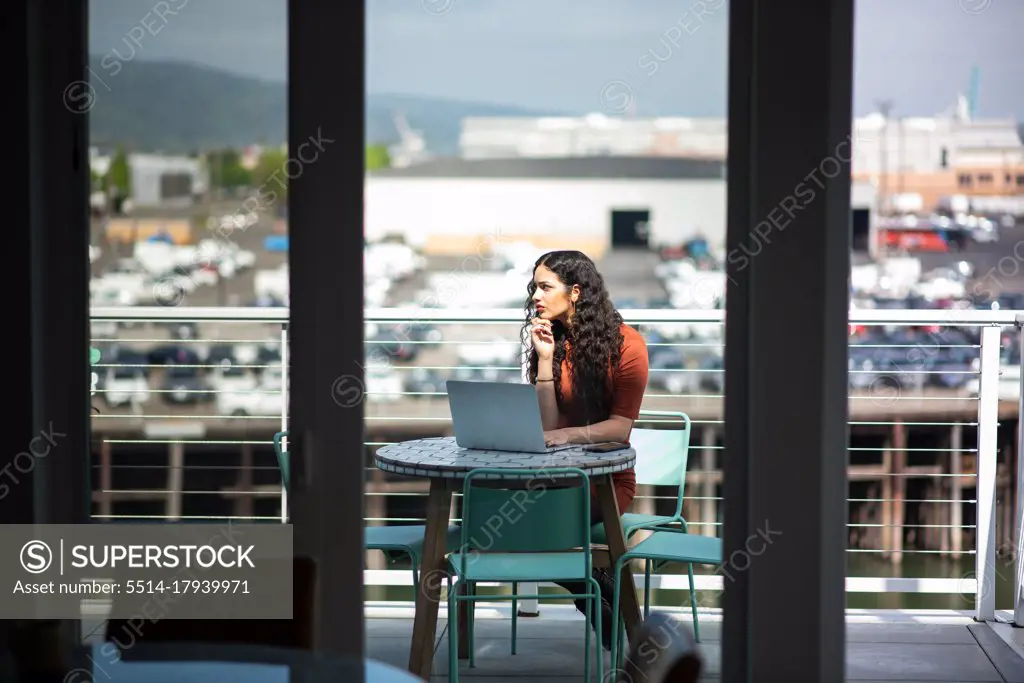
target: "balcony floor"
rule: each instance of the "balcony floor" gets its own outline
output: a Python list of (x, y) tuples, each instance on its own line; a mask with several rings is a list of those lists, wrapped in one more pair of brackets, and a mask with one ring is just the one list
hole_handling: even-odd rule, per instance
[[(969, 613), (943, 610), (849, 610), (847, 617), (847, 681), (930, 681), (987, 682), (1024, 681), (1024, 647), (1009, 644), (1006, 640), (1024, 642), (1024, 630), (998, 624), (994, 628), (974, 622)], [(565, 683), (572, 680), (582, 680), (584, 619), (572, 606), (542, 604), (540, 618), (520, 618), (517, 655), (510, 655), (510, 626), (508, 605), (482, 603), (478, 608), (476, 627), (476, 668), (470, 669), (465, 661), (460, 669), (460, 679), (492, 683), (531, 681), (535, 683)], [(411, 608), (370, 604), (367, 609), (367, 656), (401, 667), (406, 666), (412, 629)], [(705, 681), (721, 680), (721, 612), (701, 615), (701, 648), (705, 655)], [(434, 662), (435, 681), (447, 680), (447, 623), (442, 609)], [(689, 613), (672, 611), (689, 626)], [(1001, 618), (1013, 618), (1011, 613), (1000, 612)]]
[[(973, 622), (970, 613), (950, 610), (847, 610), (846, 681), (894, 681), (983, 683), (1024, 683), (1024, 630), (1000, 623), (990, 625)], [(476, 633), (476, 666), (471, 670), (464, 661), (460, 669), (460, 679), (490, 683), (565, 683), (582, 679), (584, 619), (571, 605), (541, 603), (541, 617), (519, 619), (518, 654), (510, 655), (509, 603), (479, 603), (477, 610)], [(368, 602), (366, 612), (366, 656), (405, 669), (413, 625), (411, 604)], [(706, 681), (719, 681), (721, 673), (721, 612), (703, 609), (700, 620)], [(447, 681), (447, 624), (443, 605), (439, 616), (433, 681)], [(85, 618), (84, 633), (99, 634), (102, 615), (95, 614)], [(689, 612), (667, 609), (689, 626)], [(1012, 620), (1012, 612), (999, 611), (996, 616), (1003, 620)]]

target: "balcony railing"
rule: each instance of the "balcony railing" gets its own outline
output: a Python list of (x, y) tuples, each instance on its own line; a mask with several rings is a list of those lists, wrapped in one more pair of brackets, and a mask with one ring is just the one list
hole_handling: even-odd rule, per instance
[[(850, 445), (847, 454), (849, 479), (848, 594), (945, 594), (983, 619), (993, 619), (997, 587), (1020, 595), (1019, 518), (1016, 427), (1020, 411), (1020, 344), (1015, 311), (854, 309), (850, 313)], [(93, 424), (94, 516), (97, 520), (150, 519), (232, 519), (285, 521), (286, 504), (272, 447), (273, 433), (287, 428), (288, 309), (277, 308), (153, 308), (93, 308), (93, 345), (103, 351)], [(523, 313), (513, 310), (422, 309), (367, 309), (366, 358), (352, 361), (365, 375), (366, 452), (393, 441), (451, 433), (443, 381), (449, 377), (523, 381), (518, 358)], [(693, 421), (684, 515), (695, 532), (716, 536), (722, 520), (723, 388), (723, 311), (625, 310), (622, 317), (647, 336), (651, 367), (644, 408), (683, 410)], [(427, 482), (387, 477), (370, 464), (366, 473), (366, 524), (423, 521)], [(367, 557), (367, 586), (410, 586), (411, 572), (385, 569), (381, 557)], [(640, 487), (633, 510), (654, 511), (670, 504), (675, 492)], [(653, 589), (686, 590), (686, 574), (652, 575)], [(729, 577), (726, 572), (697, 576), (698, 590), (720, 590)], [(799, 345), (789, 358), (779, 360), (799, 368)]]

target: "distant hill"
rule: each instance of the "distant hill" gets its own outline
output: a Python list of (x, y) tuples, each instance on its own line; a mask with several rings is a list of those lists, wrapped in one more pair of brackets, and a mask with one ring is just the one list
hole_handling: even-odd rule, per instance
[[(119, 145), (138, 150), (177, 153), (226, 146), (239, 146), (255, 143), (274, 145), (285, 142), (287, 119), (287, 92), (285, 83), (263, 81), (193, 64), (135, 60), (121, 64), (118, 72), (103, 67), (99, 56), (90, 59), (97, 102), (90, 111), (91, 143), (103, 147)], [(551, 115), (559, 112), (535, 111), (497, 105), (454, 101), (398, 94), (370, 94), (367, 104), (367, 142), (392, 143), (399, 138), (393, 117), (402, 113), (411, 128), (422, 132), (432, 154), (453, 154), (457, 152), (460, 122), (463, 117), (476, 115), (517, 116)]]
[(103, 68), (98, 57), (89, 60), (93, 75), (90, 80), (96, 94), (96, 102), (90, 112), (90, 134), (92, 145), (121, 145), (141, 151), (181, 152), (228, 145), (239, 146), (254, 143), (281, 144), (286, 136), (286, 90), (283, 84), (236, 76), (225, 72), (183, 63), (132, 61), (124, 62), (118, 72)]

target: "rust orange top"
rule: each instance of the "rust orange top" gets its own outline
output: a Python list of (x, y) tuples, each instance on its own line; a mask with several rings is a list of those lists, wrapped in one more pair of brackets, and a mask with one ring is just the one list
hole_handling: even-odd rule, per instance
[[(634, 420), (638, 419), (643, 396), (647, 386), (649, 367), (647, 348), (643, 336), (633, 328), (623, 323), (620, 327), (623, 337), (619, 366), (613, 371), (609, 370), (612, 392), (612, 406), (609, 414), (625, 417)], [(571, 346), (562, 361), (560, 382), (562, 399), (559, 409), (559, 419), (558, 428), (586, 426), (582, 424), (573, 424), (568, 416), (574, 412), (568, 409), (573, 403), (570, 363)], [(630, 469), (612, 475), (620, 512), (625, 512), (635, 496), (636, 483), (634, 470)]]

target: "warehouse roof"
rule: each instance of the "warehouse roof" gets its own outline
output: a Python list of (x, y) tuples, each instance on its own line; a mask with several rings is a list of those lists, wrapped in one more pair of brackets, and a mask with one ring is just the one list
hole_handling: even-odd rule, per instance
[(467, 178), (594, 179), (723, 179), (725, 175), (725, 164), (723, 160), (649, 156), (586, 156), (582, 157), (556, 157), (481, 159), (437, 158), (403, 168), (392, 168), (373, 171), (370, 175), (374, 177)]

